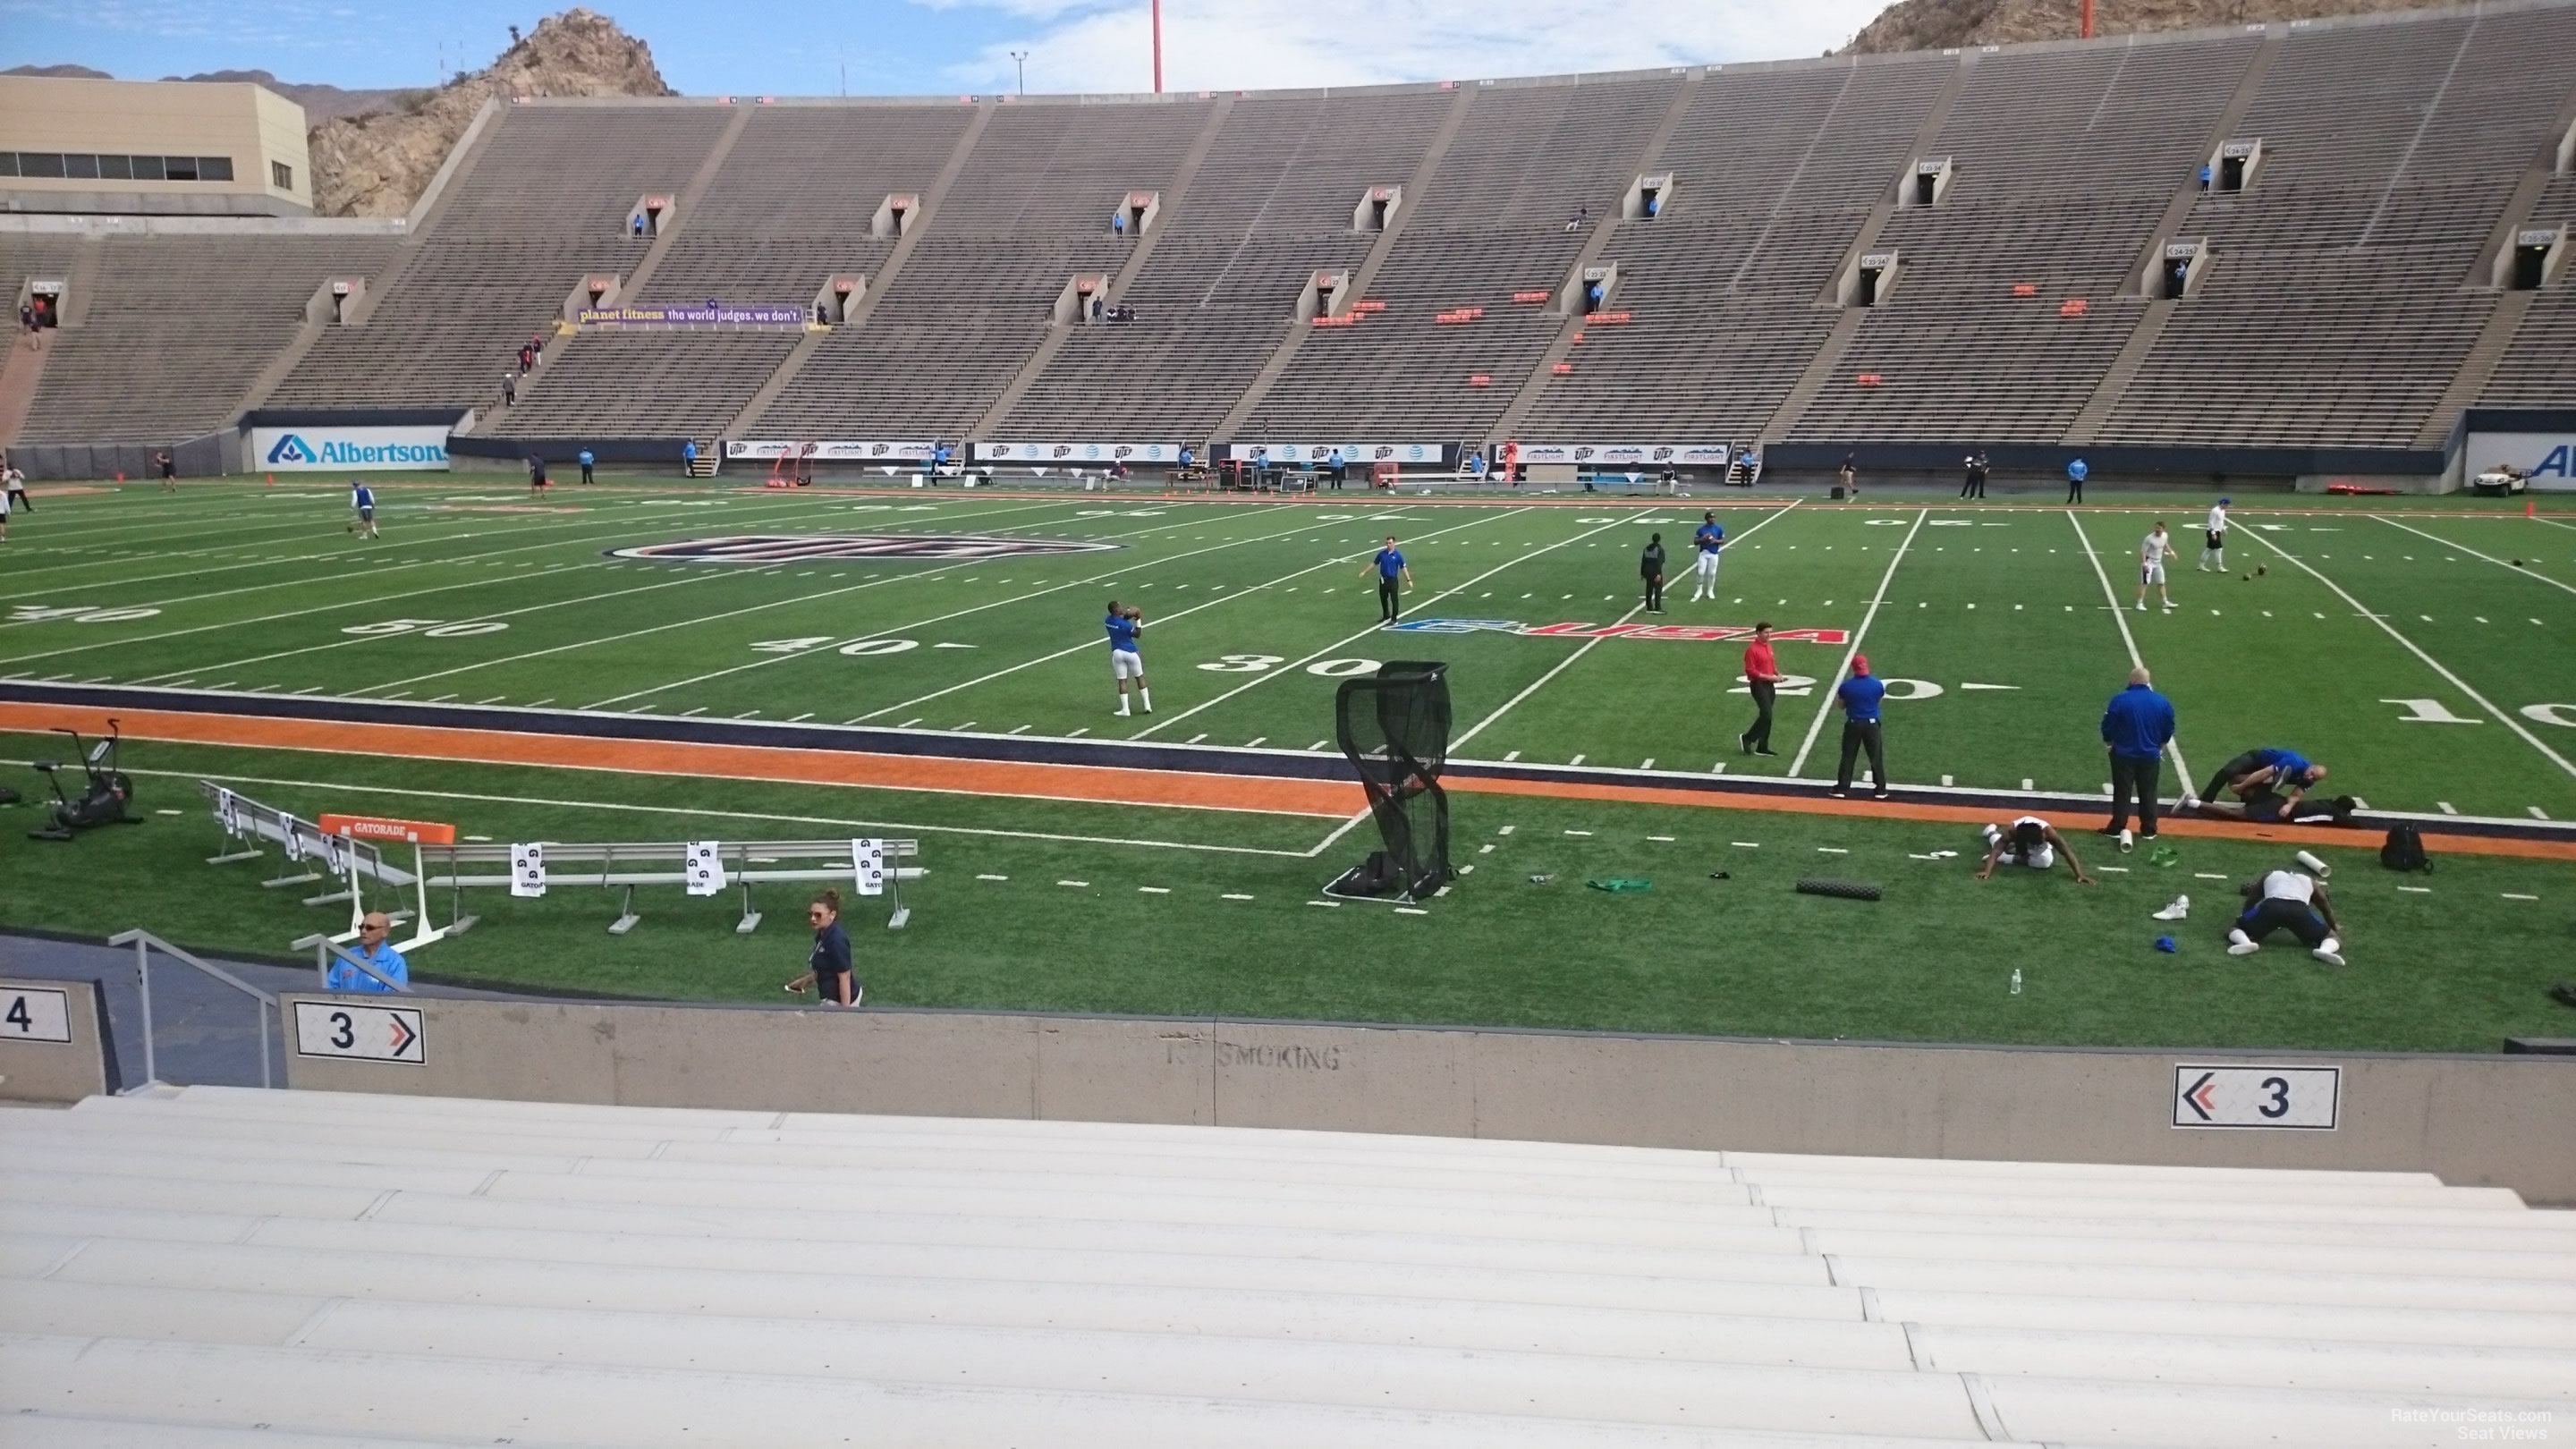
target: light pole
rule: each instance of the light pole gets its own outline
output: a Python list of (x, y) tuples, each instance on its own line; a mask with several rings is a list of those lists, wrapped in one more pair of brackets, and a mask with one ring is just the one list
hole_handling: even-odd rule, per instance
[(1027, 50), (1013, 50), (1008, 53), (1015, 62), (1018, 75), (1018, 94), (1025, 96), (1025, 61), (1031, 53)]

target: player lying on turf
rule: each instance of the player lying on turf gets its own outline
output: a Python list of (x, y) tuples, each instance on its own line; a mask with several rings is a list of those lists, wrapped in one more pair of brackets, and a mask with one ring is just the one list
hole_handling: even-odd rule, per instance
[(2095, 879), (2084, 872), (2069, 842), (2047, 822), (2034, 815), (2016, 818), (2007, 828), (1988, 823), (1983, 830), (1989, 850), (1974, 879), (1989, 880), (1999, 862), (2008, 860), (2015, 865), (2044, 872), (2052, 868), (2061, 853), (2078, 884), (2095, 884)]
[[(2219, 767), (2199, 800), (2186, 799), (2181, 807), (2218, 818), (2268, 822), (2298, 818), (2303, 814), (2350, 813), (2347, 805), (2339, 812), (2331, 807), (2302, 812), (2302, 803), (2311, 787), (2326, 778), (2327, 769), (2286, 748), (2266, 747), (2243, 753)], [(2230, 804), (2219, 797), (2232, 792), (2240, 803)]]
[(1109, 601), (1105, 624), (1114, 684), (1118, 699), (1117, 717), (1128, 717), (1130, 713), (1127, 697), (1129, 679), (1133, 680), (1138, 701), (1144, 713), (1152, 714), (1150, 695), (1138, 646), (1138, 635), (1141, 625), (1141, 610), (1135, 606), (1122, 606), (1114, 599)]
[(2324, 883), (2300, 871), (2276, 870), (2239, 888), (2247, 906), (2228, 932), (2229, 955), (2249, 955), (2260, 949), (2261, 942), (2276, 930), (2289, 930), (2317, 961), (2338, 967), (2346, 964), (2340, 953), (2342, 931)]

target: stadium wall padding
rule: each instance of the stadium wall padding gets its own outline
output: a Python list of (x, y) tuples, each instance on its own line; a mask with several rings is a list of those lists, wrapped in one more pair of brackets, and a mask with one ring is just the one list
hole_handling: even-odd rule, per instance
[(676, 471), (681, 466), (683, 445), (687, 440), (680, 437), (658, 438), (522, 438), (452, 435), (447, 448), (452, 459), (473, 458), (522, 462), (533, 453), (551, 464), (572, 465), (582, 450), (588, 448), (599, 463), (659, 464)]
[[(2431, 1172), (2449, 1184), (2507, 1186), (2533, 1202), (2576, 1203), (2576, 1156), (2566, 1135), (2576, 1118), (2576, 1059), (2518, 1056), (2192, 1052), (1837, 1043), (1509, 1030), (873, 1009), (861, 1011), (405, 997), (398, 1004), (424, 1012), (421, 1064), (376, 1064), (288, 1053), (291, 1088), (620, 1105), (1220, 1125), (1841, 1155)], [(2333, 1130), (2197, 1130), (2172, 1127), (2178, 1065), (2337, 1065), (2342, 1071), (2341, 1114)]]

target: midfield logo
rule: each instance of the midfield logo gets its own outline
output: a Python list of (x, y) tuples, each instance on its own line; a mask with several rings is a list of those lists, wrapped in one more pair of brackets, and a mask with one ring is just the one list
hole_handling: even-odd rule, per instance
[[(1749, 640), (1754, 632), (1752, 626), (1715, 626), (1567, 623), (1536, 625), (1507, 620), (1457, 619), (1432, 618), (1405, 621), (1390, 627), (1395, 631), (1452, 634), (1495, 632), (1531, 637), (1612, 638), (1693, 641), (1726, 641)], [(1776, 643), (1845, 644), (1850, 639), (1846, 630), (1830, 628), (1774, 629), (1770, 637)]]
[(609, 556), (623, 559), (758, 565), (835, 559), (973, 561), (1080, 554), (1116, 549), (1119, 545), (1104, 542), (935, 534), (818, 534), (810, 535), (742, 535), (644, 545), (607, 551)]

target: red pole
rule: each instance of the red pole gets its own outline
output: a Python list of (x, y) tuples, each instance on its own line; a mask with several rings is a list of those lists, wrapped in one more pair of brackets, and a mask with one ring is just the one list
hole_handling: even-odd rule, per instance
[(2094, 13), (2093, 0), (2082, 0), (2081, 11), (2081, 38), (2091, 39), (2094, 33)]
[[(1158, 94), (1163, 91), (1162, 37), (1161, 0), (1152, 0), (1153, 89)], [(2090, 0), (2086, 0), (2088, 17)]]

